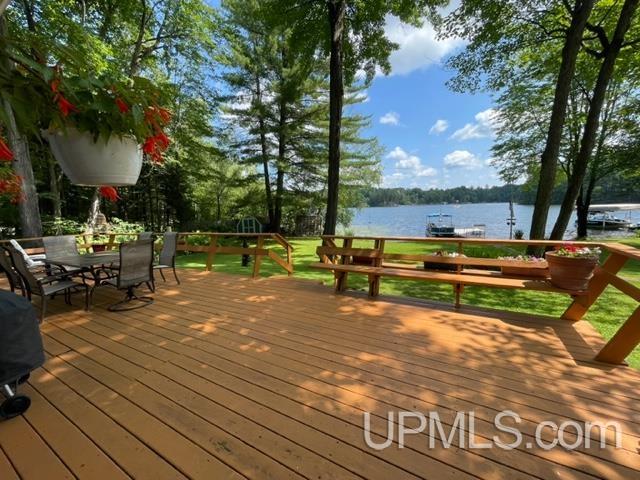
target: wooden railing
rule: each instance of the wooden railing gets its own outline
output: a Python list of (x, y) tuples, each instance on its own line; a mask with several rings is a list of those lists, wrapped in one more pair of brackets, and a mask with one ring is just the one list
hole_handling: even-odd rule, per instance
[[(288, 275), (293, 274), (293, 247), (282, 235), (275, 233), (235, 233), (195, 232), (179, 232), (178, 251), (202, 252), (207, 254), (206, 267), (207, 272), (211, 270), (216, 255), (221, 254), (248, 255), (253, 257), (253, 276), (258, 277), (263, 258), (267, 257), (286, 271)], [(221, 245), (219, 240), (225, 238), (235, 238), (243, 240), (243, 246), (229, 246)], [(266, 248), (266, 241), (271, 241), (285, 249), (285, 258), (281, 257), (272, 248)], [(207, 245), (193, 245), (188, 243), (190, 237), (204, 237), (208, 239)], [(250, 246), (251, 242), (256, 246)]]
[[(207, 253), (206, 270), (211, 271), (213, 267), (215, 256), (219, 254), (229, 254), (242, 256), (247, 255), (253, 258), (253, 264), (252, 277), (259, 277), (263, 257), (267, 257), (283, 269), (290, 276), (293, 272), (293, 247), (282, 235), (275, 233), (229, 233), (207, 232), (178, 232), (178, 251)], [(98, 245), (105, 249), (116, 249), (122, 239), (138, 237), (139, 233), (86, 233), (77, 235), (79, 249), (89, 252)], [(16, 239), (28, 253), (43, 253), (42, 237)], [(232, 246), (222, 245), (220, 239), (225, 238), (242, 240), (242, 246)], [(284, 249), (284, 257), (280, 255), (272, 248), (268, 248), (267, 242), (275, 243)], [(162, 238), (162, 233), (156, 233), (157, 237)], [(188, 240), (200, 240), (197, 244)], [(2, 240), (0, 243), (5, 243), (9, 240)], [(162, 248), (158, 244), (155, 249)]]
[[(617, 274), (630, 261), (640, 261), (640, 250), (618, 243), (580, 242), (571, 242), (575, 246), (598, 247), (607, 253), (605, 260), (596, 270), (585, 295), (574, 296), (572, 302), (561, 317), (567, 320), (574, 321), (581, 320), (609, 285), (640, 303), (640, 289)], [(450, 245), (460, 254), (465, 254), (465, 246), (508, 246), (522, 248), (530, 246), (551, 247), (563, 245), (567, 242), (542, 240), (521, 240), (446, 238), (364, 236), (334, 236), (322, 236), (323, 245), (336, 248), (340, 242), (342, 248), (361, 248), (371, 241), (383, 260), (420, 261), (428, 261), (434, 257), (429, 254), (419, 255), (413, 254), (391, 253), (384, 249), (393, 242), (408, 242), (420, 244)], [(631, 315), (596, 356), (596, 360), (608, 363), (623, 363), (625, 359), (640, 342), (640, 306), (637, 306)], [(467, 261), (458, 261), (458, 272), (462, 268), (460, 264)], [(470, 260), (470, 264), (478, 263)]]

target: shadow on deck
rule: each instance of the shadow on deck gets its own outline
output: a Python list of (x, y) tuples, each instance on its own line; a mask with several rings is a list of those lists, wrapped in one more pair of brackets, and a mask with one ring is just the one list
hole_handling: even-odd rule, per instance
[[(381, 297), (374, 301), (354, 293), (336, 296), (329, 287), (291, 278), (250, 278), (182, 269), (183, 285), (160, 284), (153, 306), (125, 313), (109, 313), (104, 306), (117, 299), (115, 291), (99, 288), (93, 311), (72, 310), (59, 299), (52, 301), (52, 313), (42, 327), (48, 358), (45, 367), (36, 371), (24, 389), (34, 402), (26, 415), (0, 424), (0, 478), (50, 479), (67, 478), (274, 478), (462, 479), (467, 478), (618, 479), (639, 477), (640, 373), (624, 367), (602, 366), (591, 361), (604, 341), (589, 324), (467, 307), (457, 311), (447, 306), (414, 300)], [(387, 417), (393, 411), (396, 424), (399, 411), (436, 412), (447, 435), (459, 412), (474, 412), (476, 443), (492, 442), (495, 434), (506, 444), (515, 441), (514, 434), (497, 431), (493, 419), (503, 410), (514, 411), (521, 419), (519, 425), (506, 418), (502, 423), (520, 430), (523, 442), (514, 449), (469, 447), (469, 435), (452, 435), (453, 445), (446, 449), (439, 440), (431, 447), (426, 432), (406, 436), (404, 448), (398, 448), (398, 435), (387, 449), (377, 450), (367, 445), (363, 431), (363, 413), (371, 412), (371, 441), (382, 444), (387, 436)], [(596, 439), (571, 451), (560, 446), (547, 450), (536, 446), (535, 434), (538, 423), (549, 420), (559, 425), (568, 420), (577, 421), (564, 432), (564, 443), (572, 443), (584, 422), (618, 422), (621, 431), (618, 449), (611, 428), (602, 449)], [(547, 427), (539, 439), (549, 444), (555, 437)], [(406, 424), (417, 427), (415, 417)]]

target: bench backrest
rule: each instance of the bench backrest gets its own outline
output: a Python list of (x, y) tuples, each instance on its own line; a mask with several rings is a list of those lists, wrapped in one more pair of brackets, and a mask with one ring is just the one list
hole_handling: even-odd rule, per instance
[(318, 246), (316, 252), (323, 263), (336, 263), (337, 258), (338, 256), (343, 263), (365, 263), (372, 264), (374, 261), (382, 259), (383, 254), (380, 249), (327, 246)]

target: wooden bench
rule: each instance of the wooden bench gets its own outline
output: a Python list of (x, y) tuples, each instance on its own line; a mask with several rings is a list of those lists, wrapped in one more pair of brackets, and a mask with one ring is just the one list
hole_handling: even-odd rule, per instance
[[(545, 269), (546, 265), (510, 260), (470, 257), (446, 257), (429, 254), (410, 254), (385, 252), (385, 243), (406, 242), (418, 245), (451, 245), (458, 253), (463, 254), (465, 246), (505, 246), (522, 248), (529, 246), (548, 248), (560, 245), (564, 242), (544, 240), (523, 240), (405, 237), (344, 236), (324, 235), (322, 246), (317, 249), (321, 262), (311, 265), (316, 268), (334, 272), (336, 292), (345, 291), (349, 273), (365, 275), (369, 278), (369, 295), (378, 296), (380, 279), (386, 277), (447, 283), (453, 285), (456, 296), (456, 306), (460, 306), (460, 296), (465, 285), (473, 286), (532, 290), (568, 294), (574, 299), (560, 318), (573, 321), (581, 320), (609, 285), (636, 301), (640, 303), (640, 288), (618, 274), (628, 261), (640, 262), (640, 250), (629, 246), (616, 243), (573, 242), (575, 246), (600, 247), (607, 255), (603, 263), (597, 267), (586, 292), (576, 292), (557, 288), (537, 275), (523, 276), (505, 275), (499, 270), (505, 267)], [(640, 305), (633, 312), (595, 357), (597, 361), (616, 364), (623, 363), (625, 359), (640, 342)], [(451, 266), (452, 271), (434, 270), (418, 268), (417, 261)], [(355, 240), (360, 244), (373, 241), (373, 248), (353, 248)], [(342, 240), (342, 244), (339, 248), (335, 242)]]
[[(369, 296), (374, 297), (379, 294), (380, 278), (385, 277), (420, 281), (437, 282), (451, 284), (454, 288), (456, 308), (460, 306), (460, 299), (464, 286), (474, 286), (513, 289), (524, 289), (566, 294), (576, 297), (588, 293), (579, 291), (567, 290), (556, 287), (539, 275), (504, 275), (498, 269), (503, 267), (546, 270), (547, 266), (546, 262), (534, 263), (515, 260), (469, 257), (451, 257), (428, 254), (401, 254), (384, 252), (384, 242), (381, 240), (376, 243), (376, 248), (352, 248), (347, 241), (347, 246), (325, 245), (319, 246), (316, 251), (322, 262), (311, 264), (312, 268), (326, 270), (334, 272), (336, 293), (346, 290), (349, 272), (368, 276)], [(386, 260), (422, 262), (452, 267), (452, 271), (422, 268), (415, 264), (390, 263)], [(465, 267), (477, 267), (472, 270)]]

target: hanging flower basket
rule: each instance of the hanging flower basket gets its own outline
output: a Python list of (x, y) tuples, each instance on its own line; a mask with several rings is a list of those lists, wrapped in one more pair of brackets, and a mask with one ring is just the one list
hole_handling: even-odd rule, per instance
[(588, 248), (580, 248), (570, 245), (566, 245), (552, 252), (546, 252), (545, 257), (549, 266), (550, 281), (553, 285), (567, 290), (578, 291), (582, 291), (587, 290), (589, 284), (599, 260), (600, 250), (597, 248), (592, 249)]
[(120, 186), (135, 185), (140, 174), (143, 159), (142, 150), (133, 136), (112, 136), (107, 140), (101, 137), (96, 140), (89, 132), (80, 132), (73, 128), (68, 128), (66, 132), (58, 131), (51, 132), (47, 131), (42, 134), (49, 142), (52, 153), (63, 171), (73, 184), (85, 186), (96, 186), (107, 185)]

